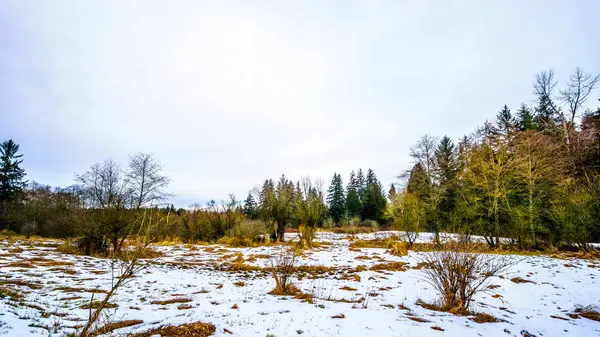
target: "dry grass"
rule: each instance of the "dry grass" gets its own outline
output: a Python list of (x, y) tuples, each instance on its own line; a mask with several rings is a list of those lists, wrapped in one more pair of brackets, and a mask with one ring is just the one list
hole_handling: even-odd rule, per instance
[(358, 289), (347, 286), (343, 286), (345, 287), (341, 287), (340, 290), (349, 291), (355, 291)]
[(525, 279), (524, 279), (520, 277), (515, 277), (511, 279), (512, 282), (517, 283), (533, 283), (535, 282)]
[(185, 310), (193, 308), (193, 306), (188, 304), (182, 304), (177, 307), (178, 310)]
[(2, 267), (4, 267), (9, 268), (7, 267), (14, 268), (36, 268), (32, 263), (23, 261), (19, 261), (21, 262), (12, 262)]
[(397, 256), (404, 256), (408, 255), (409, 246), (407, 242), (401, 241), (396, 242), (392, 243), (387, 252), (392, 255)]
[(131, 334), (127, 337), (150, 337), (154, 336), (169, 337), (205, 337), (213, 335), (216, 331), (216, 327), (210, 323), (195, 322), (193, 323), (185, 324), (177, 326), (168, 325), (155, 328), (149, 330), (141, 333)]
[(0, 298), (8, 297), (13, 300), (19, 300), (23, 298), (23, 295), (19, 292), (15, 290), (8, 288), (4, 287), (0, 287)]
[(153, 304), (158, 305), (163, 305), (175, 303), (187, 303), (192, 301), (191, 299), (183, 297), (177, 297), (179, 298), (174, 298), (166, 300), (158, 300), (152, 301), (149, 303)]
[(600, 312), (595, 307), (591, 306), (579, 306), (575, 309), (575, 313), (580, 316), (588, 319), (600, 322)]
[(502, 320), (497, 318), (492, 315), (485, 313), (476, 313), (474, 317), (468, 318), (471, 320), (477, 323), (486, 323), (505, 322)]
[(84, 288), (64, 287), (59, 287), (54, 289), (56, 291), (61, 291), (67, 293), (79, 293), (83, 292), (96, 293), (103, 293), (107, 295), (108, 291), (100, 289), (88, 289)]
[(222, 244), (228, 247), (237, 248), (251, 247), (255, 247), (259, 245), (258, 244), (250, 239), (248, 238), (244, 238), (228, 236), (227, 236), (220, 238), (217, 242), (218, 244)]
[(18, 279), (12, 279), (8, 280), (0, 281), (0, 285), (8, 285), (25, 286), (30, 288), (31, 289), (41, 289), (42, 287), (40, 284), (27, 281)]
[(432, 326), (431, 329), (439, 331), (445, 331), (444, 329), (438, 326)]
[(382, 263), (373, 265), (370, 269), (372, 271), (380, 271), (384, 270), (389, 271), (406, 271), (407, 269), (407, 263), (403, 262), (391, 262), (387, 263)]
[(336, 315), (330, 317), (336, 319), (341, 319), (345, 318), (345, 315), (343, 314), (340, 314)]
[(234, 285), (238, 287), (242, 287), (245, 286), (245, 282), (241, 281), (237, 281), (233, 283)]
[(95, 301), (91, 303), (87, 303), (79, 307), (82, 309), (97, 309), (101, 307), (104, 309), (117, 308), (119, 304), (108, 302), (103, 304), (103, 301)]
[(144, 322), (141, 320), (123, 320), (125, 321), (120, 321), (112, 323), (107, 324), (91, 332), (86, 336), (91, 337), (93, 337), (111, 333), (116, 330), (119, 329), (136, 325), (141, 324)]

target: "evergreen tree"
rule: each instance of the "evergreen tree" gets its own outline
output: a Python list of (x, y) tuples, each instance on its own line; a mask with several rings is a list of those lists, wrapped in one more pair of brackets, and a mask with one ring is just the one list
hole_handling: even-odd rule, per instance
[(346, 205), (347, 212), (350, 218), (355, 217), (360, 217), (362, 210), (362, 206), (359, 194), (358, 183), (355, 176), (354, 171), (352, 171), (350, 177), (349, 182), (347, 186)]
[(505, 104), (503, 108), (500, 112), (499, 111), (496, 117), (496, 121), (492, 132), (494, 136), (499, 137), (504, 141), (508, 141), (511, 137), (515, 130), (515, 126), (516, 122), (511, 113), (509, 108)]
[(375, 183), (377, 183), (377, 179), (375, 174), (374, 174), (373, 170), (369, 168), (367, 173), (366, 182), (366, 187), (367, 187)]
[(253, 219), (257, 216), (257, 204), (251, 192), (249, 192), (247, 197), (244, 202), (243, 208), (243, 212), (248, 218)]
[(422, 201), (426, 202), (429, 185), (431, 184), (424, 168), (420, 163), (416, 163), (411, 170), (407, 186), (407, 192), (415, 195)]
[(10, 139), (0, 144), (0, 203), (2, 204), (13, 201), (21, 195), (27, 182), (23, 180), (26, 174), (24, 169), (20, 167), (22, 160), (22, 154), (17, 154), (20, 146)]
[(378, 181), (373, 172), (373, 182), (367, 186), (363, 194), (363, 201), (362, 205), (363, 207), (362, 216), (362, 220), (374, 220), (379, 222), (383, 222), (383, 217), (387, 202), (387, 200), (381, 186), (380, 182)]
[(346, 212), (346, 202), (343, 184), (341, 176), (335, 172), (333, 178), (328, 190), (327, 202), (329, 206), (329, 214), (333, 219), (336, 224), (340, 222)]
[(388, 193), (388, 198), (391, 200), (397, 193), (395, 186), (392, 182), (390, 185), (390, 187)]
[(534, 121), (534, 117), (530, 109), (523, 103), (522, 103), (517, 113), (517, 124), (519, 128), (519, 130), (523, 131), (528, 130), (535, 130), (536, 126)]
[(366, 187), (366, 183), (364, 175), (362, 169), (359, 169), (357, 173), (356, 182), (355, 180), (356, 183), (355, 187), (360, 196), (362, 195)]

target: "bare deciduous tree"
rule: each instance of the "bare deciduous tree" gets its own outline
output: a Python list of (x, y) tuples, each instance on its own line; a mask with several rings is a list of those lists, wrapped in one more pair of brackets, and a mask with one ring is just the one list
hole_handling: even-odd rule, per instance
[(600, 80), (600, 74), (593, 75), (590, 73), (584, 73), (583, 68), (577, 67), (570, 76), (565, 89), (562, 90), (560, 98), (565, 104), (570, 115), (570, 124), (573, 125), (578, 114), (580, 114), (583, 106), (592, 90), (596, 87), (596, 85)]
[(137, 209), (146, 206), (155, 205), (160, 202), (165, 200), (169, 195), (165, 190), (168, 186), (171, 180), (168, 176), (162, 175), (162, 166), (151, 154), (143, 153), (139, 153), (129, 157), (129, 170), (127, 174), (128, 182), (131, 189), (133, 200), (133, 207)]

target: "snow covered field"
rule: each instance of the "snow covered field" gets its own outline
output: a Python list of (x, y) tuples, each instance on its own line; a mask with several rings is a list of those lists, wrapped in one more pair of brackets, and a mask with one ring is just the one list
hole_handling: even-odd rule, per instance
[[(260, 270), (232, 271), (231, 266), (243, 258), (245, 266), (268, 266), (270, 257), (285, 247), (229, 248), (219, 245), (204, 246), (180, 245), (156, 247), (165, 254), (123, 287), (111, 301), (119, 307), (106, 310), (104, 321), (140, 320), (144, 323), (113, 331), (112, 335), (119, 336), (166, 324), (180, 324), (197, 321), (214, 323), (217, 328), (215, 336), (398, 336), (600, 336), (600, 322), (567, 316), (578, 305), (598, 305), (600, 298), (600, 261), (562, 260), (538, 256), (521, 256), (518, 263), (509, 269), (503, 278), (494, 278), (493, 283), (499, 286), (476, 298), (472, 309), (477, 312), (484, 312), (506, 321), (499, 323), (477, 323), (465, 317), (425, 309), (415, 303), (419, 298), (429, 303), (437, 298), (431, 286), (425, 282), (418, 264), (423, 253), (409, 252), (409, 256), (397, 257), (375, 248), (350, 249), (345, 234), (319, 233), (318, 240), (331, 243), (304, 253), (300, 260), (300, 265), (329, 267), (312, 276), (308, 273), (294, 283), (304, 292), (314, 295), (312, 303), (293, 298), (269, 295), (275, 284), (271, 275)], [(0, 335), (15, 336), (43, 335), (48, 336), (64, 336), (87, 319), (89, 310), (80, 308), (88, 303), (94, 290), (109, 290), (111, 281), (109, 260), (61, 254), (54, 247), (13, 245), (0, 241), (0, 286), (20, 292), (24, 299), (14, 302), (8, 297), (0, 298)], [(395, 261), (408, 263), (404, 271), (370, 270), (375, 265)], [(367, 240), (390, 233), (356, 235)], [(510, 279), (517, 276), (530, 281), (526, 283), (515, 283)], [(174, 298), (182, 300), (177, 303), (161, 304)], [(96, 293), (94, 299), (102, 299), (103, 293)]]

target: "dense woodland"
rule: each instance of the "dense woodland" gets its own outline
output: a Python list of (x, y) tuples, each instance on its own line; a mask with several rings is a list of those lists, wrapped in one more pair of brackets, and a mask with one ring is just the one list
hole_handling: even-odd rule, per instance
[(234, 238), (240, 240), (283, 240), (286, 228), (298, 228), (303, 238), (309, 241), (316, 228), (351, 228), (388, 226), (405, 231), (410, 245), (421, 231), (434, 232), (436, 244), (440, 242), (439, 232), (460, 233), (466, 240), (472, 235), (482, 235), (491, 247), (509, 244), (538, 249), (561, 247), (589, 249), (589, 242), (600, 242), (600, 104), (591, 97), (600, 78), (577, 68), (566, 81), (558, 82), (552, 70), (537, 73), (533, 85), (536, 102), (533, 106), (522, 105), (512, 110), (508, 106), (501, 107), (494, 121), (486, 121), (480, 128), (456, 141), (448, 137), (422, 136), (409, 151), (414, 163), (406, 172), (399, 168), (399, 182), (384, 187), (372, 169), (352, 171), (345, 185), (340, 174), (334, 173), (328, 189), (324, 192), (322, 181), (305, 178), (295, 182), (283, 175), (277, 179), (267, 179), (241, 202), (233, 195), (226, 201), (195, 205), (186, 209), (167, 206), (169, 177), (163, 175), (161, 164), (151, 154), (132, 155), (125, 168), (110, 159), (93, 165), (87, 171), (76, 175), (75, 185), (64, 188), (55, 188), (27, 181), (18, 144), (11, 140), (3, 142), (0, 149), (0, 228), (22, 233), (65, 238), (77, 237), (80, 248), (88, 253), (119, 250), (125, 239), (138, 236), (142, 223), (152, 223), (152, 237), (157, 240), (212, 241)]

